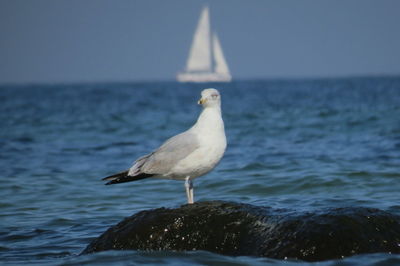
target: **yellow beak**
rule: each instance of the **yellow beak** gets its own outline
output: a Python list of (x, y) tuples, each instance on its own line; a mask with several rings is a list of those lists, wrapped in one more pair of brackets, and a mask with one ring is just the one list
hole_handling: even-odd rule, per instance
[(206, 102), (206, 99), (202, 98), (198, 101), (198, 104), (202, 105), (203, 104)]

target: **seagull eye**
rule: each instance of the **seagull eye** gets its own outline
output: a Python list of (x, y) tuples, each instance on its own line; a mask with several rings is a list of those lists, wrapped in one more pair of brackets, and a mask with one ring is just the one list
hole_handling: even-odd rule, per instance
[(215, 99), (219, 96), (217, 94), (213, 94), (211, 95), (213, 99)]

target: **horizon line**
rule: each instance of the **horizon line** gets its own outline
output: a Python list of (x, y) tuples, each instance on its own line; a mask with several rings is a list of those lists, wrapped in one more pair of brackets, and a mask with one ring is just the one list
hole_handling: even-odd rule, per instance
[(267, 81), (271, 82), (282, 81), (310, 81), (329, 80), (366, 79), (393, 79), (400, 78), (400, 74), (369, 74), (367, 75), (349, 75), (327, 76), (308, 76), (300, 77), (302, 76), (282, 77), (263, 77), (241, 78), (233, 79), (229, 82), (206, 82), (202, 83), (188, 82), (179, 82), (174, 79), (163, 79), (159, 78), (151, 79), (123, 80), (102, 80), (92, 81), (88, 80), (74, 81), (38, 81), (16, 82), (8, 82), (0, 83), (0, 87), (7, 87), (42, 86), (59, 86), (68, 85), (72, 86), (83, 85), (106, 84), (110, 85), (121, 84), (150, 83), (163, 83), (194, 84), (223, 84), (225, 85), (230, 83), (256, 81), (254, 82)]

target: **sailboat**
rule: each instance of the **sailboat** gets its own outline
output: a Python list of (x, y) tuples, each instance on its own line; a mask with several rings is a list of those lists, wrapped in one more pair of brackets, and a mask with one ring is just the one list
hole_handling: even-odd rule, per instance
[(193, 39), (186, 65), (185, 71), (177, 74), (177, 80), (180, 82), (229, 82), (232, 78), (227, 64), (216, 32), (211, 32), (210, 26), (209, 11), (207, 6), (202, 9), (200, 17)]

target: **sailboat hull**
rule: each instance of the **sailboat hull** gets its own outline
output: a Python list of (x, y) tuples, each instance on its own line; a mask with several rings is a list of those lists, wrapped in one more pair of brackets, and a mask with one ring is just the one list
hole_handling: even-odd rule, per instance
[(178, 73), (177, 77), (177, 81), (182, 82), (194, 82), (198, 83), (205, 82), (230, 82), (232, 79), (230, 75), (226, 75), (213, 72), (197, 73), (192, 73), (184, 72), (182, 73)]

